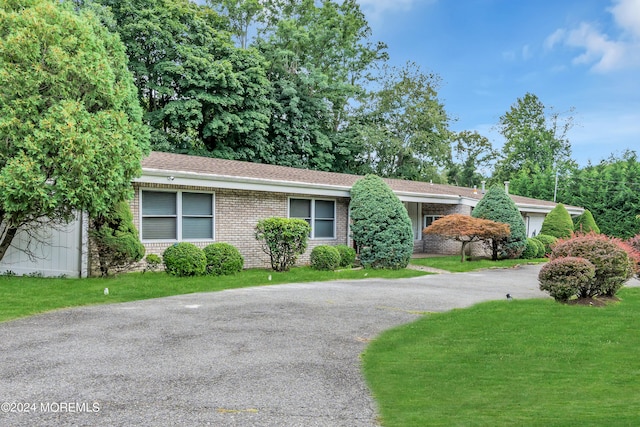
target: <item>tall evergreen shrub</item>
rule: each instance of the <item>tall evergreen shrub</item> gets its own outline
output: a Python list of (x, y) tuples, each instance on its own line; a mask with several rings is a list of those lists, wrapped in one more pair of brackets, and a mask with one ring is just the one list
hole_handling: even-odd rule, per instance
[(352, 236), (359, 249), (361, 262), (364, 267), (398, 269), (406, 267), (413, 252), (413, 235), (411, 221), (406, 210), (401, 202), (386, 183), (380, 177), (373, 175), (368, 175), (355, 183), (351, 191), (350, 215), (352, 220), (351, 228)]
[(570, 215), (563, 204), (558, 204), (554, 209), (550, 211), (544, 219), (540, 234), (550, 235), (560, 239), (570, 238), (574, 230), (573, 222)]
[(582, 233), (587, 233), (594, 232), (598, 234), (601, 232), (591, 212), (587, 209), (585, 209), (584, 213), (580, 215), (573, 220), (574, 226), (574, 231)]
[(515, 258), (519, 257), (526, 247), (527, 243), (526, 228), (524, 221), (517, 207), (501, 186), (493, 186), (486, 193), (474, 209), (472, 213), (473, 217), (486, 219), (507, 224), (509, 225), (511, 233), (509, 237), (496, 239), (492, 239), (489, 243), (493, 260), (500, 258)]

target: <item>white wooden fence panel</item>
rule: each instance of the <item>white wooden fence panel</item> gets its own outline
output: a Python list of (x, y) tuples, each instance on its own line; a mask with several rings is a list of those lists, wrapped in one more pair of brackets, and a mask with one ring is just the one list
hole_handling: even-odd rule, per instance
[[(33, 273), (39, 273), (45, 276), (60, 276), (75, 277), (86, 276), (86, 222), (81, 214), (77, 219), (68, 224), (54, 227), (47, 226), (38, 231), (36, 239), (23, 232), (19, 232), (14, 239), (10, 248), (0, 262), (0, 274), (10, 271), (18, 275), (23, 275)], [(28, 253), (20, 249), (28, 248)]]

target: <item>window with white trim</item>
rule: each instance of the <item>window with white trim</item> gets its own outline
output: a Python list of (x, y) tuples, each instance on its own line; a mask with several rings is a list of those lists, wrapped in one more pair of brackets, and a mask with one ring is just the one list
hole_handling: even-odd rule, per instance
[(214, 240), (214, 195), (210, 193), (203, 193), (179, 191), (163, 191), (141, 190), (141, 239), (146, 241), (151, 240), (168, 240), (172, 241), (193, 240)]
[(289, 217), (302, 219), (308, 222), (311, 227), (310, 239), (335, 239), (336, 231), (336, 205), (334, 200), (307, 199), (289, 198)]
[(441, 216), (443, 215), (424, 215), (423, 225), (423, 229), (427, 227), (433, 223), (436, 220), (443, 217)]

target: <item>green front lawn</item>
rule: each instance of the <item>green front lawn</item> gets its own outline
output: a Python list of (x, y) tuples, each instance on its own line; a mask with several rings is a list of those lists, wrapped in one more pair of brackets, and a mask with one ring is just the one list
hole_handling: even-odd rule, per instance
[(569, 426), (640, 425), (640, 288), (627, 288), (620, 292), (621, 302), (604, 307), (562, 305), (551, 300), (521, 300), (484, 303), (471, 308), (426, 316), (414, 323), (385, 332), (369, 346), (363, 356), (365, 376), (379, 405), (383, 426), (510, 426), (514, 425)]
[[(109, 278), (67, 279), (0, 276), (0, 322), (56, 309), (86, 305), (123, 302), (199, 292), (208, 292), (228, 289), (276, 284), (347, 279), (382, 278), (402, 278), (420, 276), (426, 273), (413, 270), (359, 270), (317, 271), (307, 267), (299, 267), (283, 273), (277, 273), (262, 269), (252, 269), (230, 276), (207, 276), (184, 278), (170, 276), (165, 273), (131, 273)], [(104, 288), (109, 288), (109, 294), (104, 296)]]
[(411, 259), (410, 263), (415, 265), (431, 267), (452, 272), (466, 272), (483, 269), (492, 268), (507, 268), (522, 264), (539, 263), (547, 262), (547, 258), (533, 259), (512, 259), (493, 261), (489, 259), (473, 259), (469, 261), (461, 262), (459, 254), (455, 256), (439, 256), (423, 258), (415, 258)]

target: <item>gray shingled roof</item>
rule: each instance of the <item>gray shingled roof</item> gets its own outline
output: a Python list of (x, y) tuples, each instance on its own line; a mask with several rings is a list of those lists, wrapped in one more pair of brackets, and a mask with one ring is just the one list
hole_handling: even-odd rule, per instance
[[(228, 178), (251, 178), (279, 182), (291, 182), (307, 184), (311, 186), (320, 185), (350, 188), (361, 176), (348, 174), (318, 171), (281, 166), (221, 159), (178, 154), (158, 152), (153, 152), (141, 162), (143, 170), (158, 170), (173, 173), (183, 172), (200, 174), (212, 177), (218, 176)], [(472, 188), (395, 179), (384, 179), (395, 192), (429, 195), (451, 195), (480, 200), (482, 196), (480, 189), (475, 192)], [(553, 202), (518, 196), (510, 195), (516, 204), (522, 204), (553, 208), (557, 204)]]

